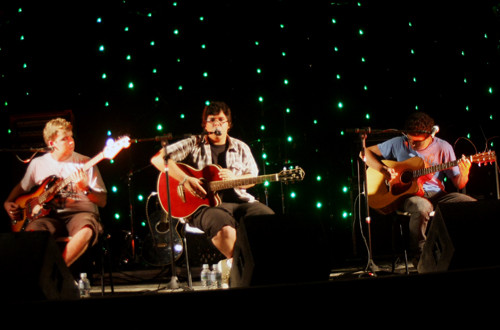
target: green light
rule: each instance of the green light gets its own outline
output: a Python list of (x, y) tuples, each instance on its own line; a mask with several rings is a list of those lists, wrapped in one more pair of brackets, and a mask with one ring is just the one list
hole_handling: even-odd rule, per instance
[(118, 187), (113, 185), (111, 188), (111, 189), (113, 193), (117, 193), (118, 191)]
[(159, 102), (160, 99), (157, 95), (155, 98), (155, 102)]
[(493, 88), (491, 87), (489, 87), (488, 92), (491, 94), (493, 94)]
[(262, 72), (261, 68), (257, 68), (256, 70), (257, 74), (261, 74)]
[(158, 124), (156, 128), (157, 131), (162, 131), (163, 129), (163, 128), (162, 124)]
[(104, 52), (105, 48), (104, 45), (100, 45), (98, 49), (99, 49), (100, 52)]
[(368, 112), (365, 116), (365, 117), (368, 121), (370, 119), (370, 115)]
[(102, 79), (106, 79), (107, 77), (106, 73), (103, 73), (101, 77)]
[(98, 17), (96, 21), (97, 23), (101, 23), (102, 22), (102, 18), (100, 17)]
[(206, 44), (202, 44), (201, 47), (202, 49), (206, 49)]
[(344, 107), (343, 102), (338, 102), (337, 107), (339, 108), (337, 109), (342, 109)]
[(152, 73), (155, 74), (157, 73), (157, 69), (155, 68), (153, 68)]
[(349, 192), (349, 188), (347, 186), (343, 186), (342, 188), (342, 192), (344, 193), (348, 193)]
[(155, 41), (154, 40), (150, 42), (150, 46), (155, 46)]
[(284, 51), (283, 50), (281, 54), (284, 58), (286, 56), (286, 52)]
[(291, 111), (291, 110), (288, 106), (285, 110), (286, 113), (290, 113)]
[(129, 53), (126, 57), (126, 60), (129, 61), (131, 60), (131, 56)]
[(262, 153), (262, 159), (267, 159), (267, 157), (268, 157), (266, 153)]
[(183, 86), (181, 85), (179, 85), (178, 88), (179, 91), (182, 91), (183, 90)]
[(208, 76), (208, 72), (203, 72), (203, 74), (202, 74), (204, 78), (207, 78)]
[(342, 211), (342, 218), (345, 219), (349, 217), (349, 212), (345, 211)]
[(142, 227), (146, 227), (146, 222), (144, 221), (142, 221), (141, 224)]
[(270, 183), (269, 181), (265, 181), (264, 184), (265, 187), (267, 187), (271, 184)]
[(261, 125), (260, 128), (263, 132), (264, 131), (266, 127), (264, 126), (266, 125)]
[(318, 124), (318, 120), (316, 119), (314, 119), (313, 122), (313, 124), (316, 124), (314, 125)]
[(291, 192), (290, 195), (290, 196), (292, 199), (296, 198), (296, 193), (295, 192)]
[(358, 32), (359, 34), (360, 35), (364, 35), (364, 31), (361, 29), (360, 28)]
[(202, 16), (200, 16), (199, 19), (200, 21), (204, 21), (204, 17)]
[(181, 119), (185, 119), (185, 114), (183, 113), (181, 113), (180, 116)]
[(336, 77), (337, 80), (340, 80), (341, 79), (341, 75), (339, 74), (337, 74)]
[(143, 201), (144, 200), (144, 196), (141, 194), (140, 193), (137, 197), (138, 202), (139, 201)]
[(288, 136), (287, 139), (288, 142), (292, 142), (293, 141), (293, 137), (292, 136)]
[(284, 83), (283, 81), (284, 85), (288, 85), (289, 84), (289, 80), (288, 79), (284, 79)]
[(258, 101), (262, 103), (264, 100), (265, 99), (261, 96), (259, 96), (258, 99)]
[(336, 24), (337, 22), (335, 18), (332, 18), (331, 22), (332, 20), (332, 24)]
[(124, 26), (124, 31), (127, 32), (129, 31), (129, 27), (127, 25), (125, 28)]
[(323, 205), (322, 204), (319, 200), (317, 203), (316, 201), (316, 207), (317, 209), (321, 209)]
[(134, 87), (134, 83), (133, 82), (129, 82), (128, 87), (129, 89), (133, 89)]
[(112, 134), (112, 133), (109, 129), (106, 134), (108, 135), (106, 136), (111, 136)]
[(256, 41), (254, 42), (255, 46), (259, 46), (260, 44), (260, 42), (258, 41)]
[(115, 213), (114, 216), (115, 219), (118, 220), (119, 220), (121, 216), (120, 215), (119, 213)]
[(179, 29), (174, 29), (173, 34), (175, 35), (179, 35)]
[(26, 69), (28, 65), (26, 64), (28, 63), (23, 63), (23, 69)]
[(105, 107), (109, 107), (110, 104), (107, 100), (105, 103)]
[(316, 181), (320, 182), (321, 180), (322, 182), (322, 176), (321, 175), (317, 175), (316, 177)]

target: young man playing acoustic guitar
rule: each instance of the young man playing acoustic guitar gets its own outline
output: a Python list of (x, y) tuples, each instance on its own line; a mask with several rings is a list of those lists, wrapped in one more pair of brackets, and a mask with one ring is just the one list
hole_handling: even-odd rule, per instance
[[(387, 181), (396, 180), (398, 173), (395, 169), (384, 164), (381, 160), (385, 159), (400, 162), (405, 161), (413, 157), (419, 157), (423, 159), (426, 167), (457, 160), (451, 144), (435, 136), (436, 129), (433, 119), (425, 113), (415, 112), (409, 116), (405, 123), (404, 136), (396, 137), (379, 144), (371, 146), (366, 149), (365, 161), (369, 167), (382, 173)], [(426, 237), (425, 233), (430, 214), (438, 203), (445, 202), (475, 201), (472, 197), (457, 192), (447, 193), (444, 189), (444, 175), (448, 177), (458, 189), (462, 189), (467, 185), (471, 164), (470, 160), (462, 157), (457, 166), (419, 178), (419, 185), (422, 184), (421, 196), (416, 195), (405, 198), (400, 207), (406, 212), (410, 213), (410, 223), (409, 252), (413, 257), (413, 262), (415, 266), (420, 256)]]
[[(202, 124), (205, 134), (191, 137), (167, 146), (167, 158), (163, 147), (151, 160), (154, 166), (163, 173), (168, 165), (168, 175), (176, 181), (179, 189), (200, 199), (206, 198), (207, 193), (200, 178), (190, 176), (178, 166), (177, 161), (201, 170), (212, 163), (223, 167), (218, 174), (221, 180), (258, 176), (258, 168), (250, 148), (244, 142), (229, 136), (228, 132), (232, 126), (231, 109), (223, 102), (212, 102), (209, 106), (205, 107), (202, 116)], [(236, 239), (236, 229), (238, 220), (245, 216), (275, 214), (268, 206), (259, 202), (245, 190), (254, 185), (248, 185), (220, 191), (222, 203), (217, 206), (201, 207), (197, 209), (190, 215), (188, 220), (189, 224), (200, 229), (206, 233), (214, 245), (228, 260), (230, 265)]]
[(71, 176), (71, 183), (64, 187), (46, 206), (50, 206), (50, 213), (29, 222), (25, 229), (27, 231), (49, 231), (56, 237), (71, 236), (63, 252), (63, 258), (67, 266), (73, 264), (86, 250), (89, 246), (97, 241), (97, 235), (103, 230), (99, 221), (98, 207), (104, 207), (107, 200), (107, 193), (101, 176), (96, 166), (92, 167), (87, 171), (83, 171), (83, 166), (90, 159), (74, 151), (75, 147), (71, 123), (61, 118), (57, 118), (48, 122), (43, 131), (43, 135), (46, 145), (52, 148), (52, 151), (33, 159), (29, 165), (22, 180), (15, 186), (4, 203), (4, 207), (12, 221), (23, 221), (23, 210), (19, 204), (19, 199), (29, 195), (32, 189), (44, 183), (49, 177), (54, 176), (65, 179)]

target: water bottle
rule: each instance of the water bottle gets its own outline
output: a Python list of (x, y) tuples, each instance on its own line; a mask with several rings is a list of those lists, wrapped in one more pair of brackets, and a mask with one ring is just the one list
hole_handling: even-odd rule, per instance
[(208, 264), (204, 264), (202, 265), (201, 278), (202, 285), (205, 289), (206, 288), (210, 287), (210, 271), (209, 266)]
[(218, 264), (213, 264), (212, 266), (211, 277), (212, 287), (218, 289), (216, 288), (221, 288), (222, 283), (222, 275), (221, 271), (218, 266)]
[(91, 287), (89, 279), (87, 278), (87, 274), (85, 273), (81, 273), (80, 276), (79, 283), (78, 281), (78, 286), (81, 298), (86, 298), (90, 297), (90, 291)]

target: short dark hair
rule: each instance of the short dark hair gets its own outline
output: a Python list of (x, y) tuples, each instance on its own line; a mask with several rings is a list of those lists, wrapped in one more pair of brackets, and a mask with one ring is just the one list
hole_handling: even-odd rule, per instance
[(414, 112), (407, 118), (404, 127), (404, 132), (408, 134), (431, 134), (432, 129), (435, 123), (433, 118), (431, 118), (428, 114), (421, 112)]
[(220, 113), (222, 111), (225, 115), (227, 118), (229, 126), (232, 126), (232, 121), (231, 110), (228, 105), (224, 102), (220, 101), (214, 101), (209, 104), (210, 105), (205, 106), (205, 107), (202, 114), (202, 127), (204, 127), (205, 126), (207, 117), (211, 115), (216, 115)]

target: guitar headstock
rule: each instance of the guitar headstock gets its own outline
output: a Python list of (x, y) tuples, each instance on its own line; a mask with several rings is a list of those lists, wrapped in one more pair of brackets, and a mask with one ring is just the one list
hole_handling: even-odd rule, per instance
[(295, 182), (302, 181), (305, 175), (305, 173), (303, 169), (297, 166), (295, 168), (291, 169), (285, 169), (278, 173), (279, 180), (282, 182), (287, 183), (291, 183)]
[(488, 152), (479, 153), (472, 156), (471, 157), (471, 162), (478, 163), (479, 165), (483, 164), (490, 163), (490, 164), (496, 161), (496, 156), (495, 151), (486, 151)]
[(128, 138), (130, 137), (126, 136), (118, 139), (119, 140), (114, 141), (110, 139), (107, 143), (105, 149), (104, 147), (103, 153), (104, 157), (108, 159), (113, 159), (122, 149), (127, 148), (131, 145), (130, 138)]

